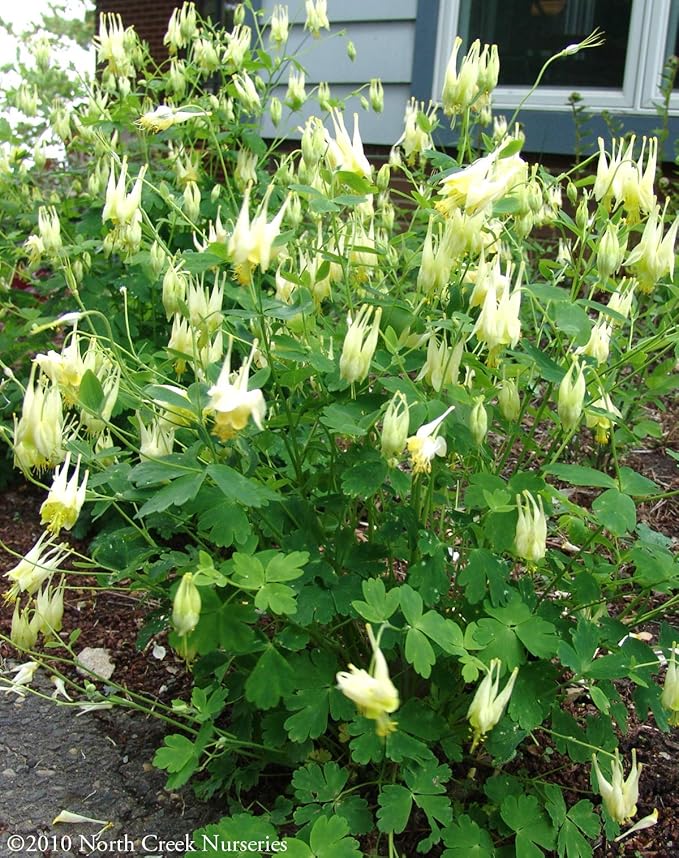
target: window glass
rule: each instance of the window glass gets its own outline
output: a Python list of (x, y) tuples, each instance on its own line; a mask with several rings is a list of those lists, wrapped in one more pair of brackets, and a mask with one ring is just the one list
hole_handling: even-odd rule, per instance
[(606, 43), (595, 50), (588, 50), (551, 65), (543, 79), (543, 86), (566, 87), (577, 89), (590, 87), (622, 89), (633, 0), (462, 0), (460, 17), (460, 34), (466, 37), (468, 43), (475, 38), (498, 45), (501, 61), (500, 86), (530, 86), (546, 60), (569, 44), (581, 41), (597, 27), (605, 31)]

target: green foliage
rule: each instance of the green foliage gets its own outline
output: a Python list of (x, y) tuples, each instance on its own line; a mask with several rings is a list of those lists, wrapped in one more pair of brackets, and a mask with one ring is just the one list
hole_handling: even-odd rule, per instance
[[(629, 717), (621, 683), (631, 685), (636, 716), (667, 729), (676, 718), (662, 692), (658, 646), (667, 657), (679, 634), (667, 625), (653, 647), (634, 635), (676, 603), (679, 570), (671, 539), (649, 524), (648, 509), (665, 496), (664, 483), (637, 471), (639, 439), (665, 439), (658, 418), (676, 387), (678, 289), (672, 280), (671, 228), (633, 185), (587, 174), (554, 176), (523, 161), (521, 134), (480, 131), (485, 92), (464, 107), (446, 105), (461, 129), (458, 157), (434, 150), (436, 112), (417, 107), (401, 143), (398, 190), (369, 164), (357, 140), (309, 122), (299, 147), (269, 140), (265, 115), (298, 60), (270, 41), (260, 13), (248, 8), (250, 30), (226, 31), (192, 17), (186, 5), (184, 27), (170, 32), (171, 59), (155, 65), (133, 31), (118, 34), (126, 50), (111, 57), (112, 19), (100, 35), (100, 79), (89, 92), (63, 90), (63, 116), (38, 92), (40, 120), (62, 144), (60, 161), (44, 171), (22, 124), (0, 123), (0, 134), (12, 147), (0, 159), (3, 279), (0, 345), (6, 368), (1, 432), (20, 470), (41, 486), (67, 453), (90, 475), (80, 523), (92, 560), (79, 555), (74, 569), (148, 599), (149, 615), (137, 641), (144, 648), (161, 632), (190, 670), (193, 686), (169, 707), (154, 708), (172, 727), (153, 759), (173, 790), (191, 781), (200, 797), (224, 796), (228, 815), (193, 834), (202, 855), (224, 854), (220, 842), (255, 841), (250, 854), (271, 854), (285, 832), (288, 856), (327, 858), (440, 853), (446, 858), (589, 858), (601, 828), (600, 810), (585, 797), (568, 805), (564, 772), (615, 752)], [(551, 761), (533, 778), (523, 764), (529, 745)], [(646, 253), (648, 217), (665, 237)], [(36, 596), (22, 590), (19, 604), (35, 616)], [(46, 644), (73, 655), (66, 635)], [(88, 700), (126, 699), (84, 688)], [(47, 72), (20, 69), (31, 87)], [(53, 19), (54, 32), (80, 31)]]

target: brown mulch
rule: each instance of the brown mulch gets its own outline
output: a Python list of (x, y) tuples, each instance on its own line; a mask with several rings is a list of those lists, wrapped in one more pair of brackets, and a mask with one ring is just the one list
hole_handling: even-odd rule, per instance
[[(148, 617), (150, 606), (144, 599), (128, 592), (98, 589), (95, 577), (79, 576), (66, 582), (71, 588), (77, 580), (83, 590), (66, 590), (63, 628), (66, 636), (75, 629), (81, 630), (73, 648), (78, 652), (87, 647), (108, 649), (116, 667), (111, 680), (133, 691), (150, 695), (168, 703), (174, 698), (184, 697), (191, 687), (183, 661), (176, 657), (168, 643), (165, 634), (158, 635), (140, 652), (136, 645), (137, 637)], [(44, 496), (32, 485), (20, 485), (4, 492), (0, 513), (0, 541), (18, 554), (25, 554), (34, 544), (42, 532), (38, 511)], [(1, 597), (5, 583), (0, 577), (0, 632), (9, 637), (13, 606), (5, 604)], [(0, 574), (13, 567), (18, 559), (0, 548)], [(165, 649), (164, 657), (160, 659), (153, 655), (154, 644)], [(8, 646), (0, 642), (0, 657), (7, 657), (11, 654)], [(72, 669), (64, 669), (65, 673), (82, 684), (82, 678)], [(71, 538), (70, 543), (85, 554), (86, 546)], [(51, 654), (61, 654), (54, 649)]]

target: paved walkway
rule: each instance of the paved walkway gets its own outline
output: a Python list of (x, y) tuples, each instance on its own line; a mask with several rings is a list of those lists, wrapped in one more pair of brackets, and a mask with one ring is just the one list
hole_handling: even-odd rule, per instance
[[(0, 858), (70, 858), (77, 855), (94, 855), (177, 858), (186, 852), (179, 844), (196, 828), (220, 817), (219, 809), (193, 800), (189, 789), (177, 795), (163, 791), (164, 774), (151, 767), (151, 759), (163, 736), (161, 722), (117, 710), (75, 717), (75, 712), (29, 694), (24, 698), (2, 693), (0, 699)], [(51, 825), (53, 819), (64, 809), (96, 819), (113, 821), (113, 828), (101, 834), (99, 846), (92, 849), (92, 839), (102, 826), (87, 824)], [(160, 841), (178, 841), (171, 847), (158, 846)]]

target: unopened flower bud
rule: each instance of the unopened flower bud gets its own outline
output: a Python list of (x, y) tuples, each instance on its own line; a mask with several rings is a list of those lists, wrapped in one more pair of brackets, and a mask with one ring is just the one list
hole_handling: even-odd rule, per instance
[(356, 58), (357, 54), (355, 46), (353, 41), (348, 41), (346, 48), (347, 56), (352, 63)]
[(278, 97), (275, 96), (271, 98), (269, 106), (271, 120), (274, 127), (278, 127), (282, 117), (282, 103)]
[(560, 384), (558, 394), (558, 415), (564, 430), (568, 432), (575, 428), (583, 411), (583, 407), (586, 390), (586, 384), (583, 369), (576, 357)]
[(328, 82), (322, 81), (318, 85), (317, 96), (318, 103), (322, 110), (328, 111), (332, 108), (331, 99), (331, 94)]
[(667, 669), (661, 697), (661, 703), (668, 715), (669, 723), (673, 726), (679, 726), (679, 672), (676, 661), (676, 652), (677, 646), (673, 642), (671, 657), (667, 664)]
[(409, 422), (407, 399), (402, 392), (397, 391), (389, 402), (385, 413), (381, 437), (381, 452), (392, 467), (396, 464), (400, 455), (404, 450), (408, 436)]
[(200, 213), (201, 193), (197, 182), (189, 181), (185, 187), (183, 197), (183, 204), (182, 209), (189, 219), (194, 222), (198, 219)]
[(301, 143), (302, 155), (305, 165), (311, 168), (317, 166), (327, 147), (323, 125), (320, 119), (316, 117), (310, 117), (305, 124), (302, 134)]
[(626, 250), (626, 243), (621, 247), (618, 235), (618, 229), (613, 223), (609, 222), (603, 235), (600, 240), (596, 256), (597, 270), (600, 278), (605, 282), (612, 274), (616, 273), (620, 266)]
[(381, 113), (384, 108), (384, 92), (382, 83), (379, 78), (374, 78), (370, 80), (369, 97), (370, 104), (374, 112)]
[(167, 254), (157, 240), (152, 243), (149, 253), (149, 260), (154, 276), (157, 278), (163, 270), (166, 264), (167, 258)]
[(581, 233), (583, 233), (588, 229), (589, 223), (588, 196), (585, 193), (575, 213), (575, 221)]
[(578, 195), (578, 188), (574, 183), (569, 181), (566, 190), (567, 196), (572, 205), (575, 205)]
[(174, 597), (172, 615), (172, 623), (179, 636), (185, 636), (194, 630), (199, 621), (202, 603), (200, 593), (193, 581), (193, 574), (185, 572)]
[(376, 178), (376, 185), (381, 192), (385, 192), (389, 188), (391, 173), (391, 169), (389, 163), (384, 163), (378, 172)]
[(475, 400), (470, 416), (470, 429), (475, 442), (478, 446), (482, 445), (487, 433), (488, 427), (488, 420), (487, 413), (484, 406), (484, 400), (482, 396), (478, 396)]
[(514, 379), (503, 379), (499, 386), (498, 397), (498, 402), (501, 413), (506, 420), (513, 422), (517, 420), (521, 409), (521, 405), (516, 382)]

